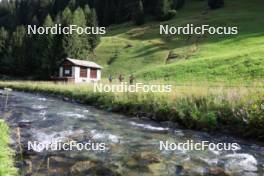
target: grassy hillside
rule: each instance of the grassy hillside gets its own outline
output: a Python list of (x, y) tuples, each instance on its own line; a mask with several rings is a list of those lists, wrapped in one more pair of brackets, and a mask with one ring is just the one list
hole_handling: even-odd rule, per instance
[[(150, 22), (140, 27), (130, 24), (126, 24), (109, 27), (107, 36), (102, 37), (102, 41), (96, 50), (97, 61), (104, 66), (104, 76), (111, 74), (117, 75), (121, 73), (127, 75), (131, 73), (135, 74), (138, 78), (147, 81), (151, 81), (156, 80), (160, 81), (165, 79), (171, 82), (176, 83), (205, 82), (213, 83), (217, 82), (232, 83), (250, 83), (263, 80), (264, 74), (264, 15), (263, 11), (264, 1), (260, 0), (226, 0), (226, 4), (224, 8), (212, 11), (207, 8), (206, 1), (202, 1), (188, 0), (185, 7), (179, 11), (174, 19), (161, 23), (173, 26), (184, 26), (189, 23), (197, 25), (208, 24), (215, 26), (235, 26), (239, 27), (239, 35), (224, 35), (187, 36), (183, 35), (163, 36), (159, 35), (159, 22)], [(169, 53), (175, 57), (167, 60)]]

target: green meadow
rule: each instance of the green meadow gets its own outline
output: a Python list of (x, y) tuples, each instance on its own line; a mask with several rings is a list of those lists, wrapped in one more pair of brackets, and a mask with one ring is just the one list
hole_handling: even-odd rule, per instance
[[(206, 1), (195, 1), (186, 4), (184, 8), (178, 11), (174, 19), (160, 23), (156, 22), (149, 22), (142, 26), (136, 26), (130, 23), (120, 25), (110, 26), (107, 30), (107, 35), (101, 38), (101, 42), (96, 50), (96, 61), (104, 66), (103, 74), (106, 78), (109, 74), (116, 76), (120, 74), (128, 75), (132, 73), (136, 76), (138, 80), (151, 81), (164, 81), (177, 84), (202, 83), (228, 85), (249, 85), (263, 82), (264, 70), (264, 15), (263, 10), (264, 2), (260, 0), (253, 0), (249, 1), (245, 0), (227, 0), (225, 7), (217, 10), (209, 10), (206, 5)], [(159, 35), (159, 24), (168, 24), (171, 26), (186, 26), (186, 24), (193, 24), (197, 26), (207, 24), (214, 26), (233, 26), (238, 27), (239, 31), (238, 35), (205, 35), (201, 36), (195, 35)]]

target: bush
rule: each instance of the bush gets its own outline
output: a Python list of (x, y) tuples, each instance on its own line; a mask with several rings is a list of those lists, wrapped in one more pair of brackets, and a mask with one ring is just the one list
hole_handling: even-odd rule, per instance
[(208, 0), (208, 5), (210, 8), (211, 9), (216, 9), (221, 8), (224, 4), (224, 0)]

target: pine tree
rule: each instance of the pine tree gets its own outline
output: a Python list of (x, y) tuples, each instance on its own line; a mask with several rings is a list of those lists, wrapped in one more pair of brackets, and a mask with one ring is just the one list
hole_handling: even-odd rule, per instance
[(145, 20), (144, 12), (144, 8), (143, 5), (142, 0), (139, 0), (137, 4), (138, 4), (135, 10), (134, 18), (133, 16), (135, 22), (137, 25), (141, 25), (144, 24)]
[(86, 22), (85, 15), (83, 9), (79, 7), (79, 8), (76, 9), (73, 14), (73, 23), (76, 25), (84, 27), (86, 26)]
[(65, 8), (61, 15), (60, 20), (61, 18), (61, 22), (63, 26), (67, 26), (71, 24), (72, 22), (72, 14), (71, 10), (67, 7), (68, 8)]
[(37, 3), (36, 8), (38, 9), (37, 12), (38, 17), (39, 21), (43, 22), (47, 16), (47, 14), (48, 16), (51, 8), (51, 0), (39, 0)]
[(176, 13), (176, 11), (171, 9), (171, 4), (169, 0), (158, 0), (157, 4), (156, 5), (156, 16), (157, 16), (159, 20), (167, 20), (174, 16)]
[(208, 6), (212, 9), (216, 9), (221, 8), (224, 4), (224, 0), (208, 0)]
[(3, 56), (7, 49), (7, 45), (8, 33), (2, 26), (0, 29), (0, 55)]
[[(79, 59), (86, 59), (88, 54), (89, 48), (90, 48), (89, 45), (86, 34), (78, 34), (75, 30), (74, 33), (69, 35), (63, 35), (62, 43), (62, 47), (66, 57), (71, 57)], [(79, 8), (74, 11), (74, 12), (71, 20), (68, 20), (73, 22), (72, 24), (76, 25), (79, 27), (85, 28), (86, 26), (86, 21), (84, 13), (82, 9), (83, 8)], [(67, 17), (63, 16), (62, 19), (67, 19)], [(63, 13), (65, 16), (65, 14), (68, 15), (68, 13)]]
[[(84, 11), (86, 19), (86, 26), (93, 27), (98, 27), (97, 17), (97, 13), (96, 13), (95, 9), (90, 9), (90, 8), (87, 4), (84, 9)], [(94, 54), (94, 49), (95, 49), (99, 42), (99, 35), (92, 35), (92, 34), (88, 36), (87, 37), (90, 48), (90, 52)]]
[(177, 10), (183, 7), (185, 3), (185, 0), (173, 0), (173, 8)]
[[(72, 39), (71, 35), (61, 35), (57, 37), (57, 44), (60, 44), (57, 46), (61, 46), (61, 53), (60, 55), (64, 58), (69, 57), (69, 49), (73, 47), (72, 45), (73, 45)], [(69, 27), (72, 23), (72, 14), (69, 8), (67, 8), (69, 7), (65, 8), (61, 15), (60, 20), (63, 27)]]
[(25, 76), (27, 72), (28, 67), (27, 62), (25, 55), (26, 50), (25, 43), (24, 44), (25, 40), (26, 32), (24, 27), (22, 26), (18, 26), (14, 32), (12, 33), (10, 45), (11, 47), (11, 56), (13, 60), (12, 69), (14, 72), (16, 74), (20, 76)]
[(91, 25), (89, 25), (92, 20), (92, 15), (91, 10), (89, 6), (90, 5), (85, 5), (84, 10), (84, 12), (86, 20), (86, 25), (89, 26)]
[[(38, 62), (41, 68), (39, 74), (41, 77), (42, 78), (50, 78), (53, 74), (56, 64), (56, 58), (55, 58), (53, 53), (55, 52), (54, 49), (54, 36), (51, 34), (45, 34), (43, 35), (38, 35), (37, 39), (38, 51)], [(47, 15), (43, 25), (45, 27), (52, 27), (54, 24), (50, 15)]]
[(72, 12), (73, 11), (74, 11), (76, 7), (76, 0), (70, 0), (69, 3), (69, 5), (68, 5)]
[(56, 16), (66, 8), (68, 4), (68, 1), (64, 0), (52, 0), (52, 5), (51, 10), (50, 12), (51, 16), (55, 17)]
[[(90, 38), (89, 42), (90, 46), (90, 53), (91, 51), (94, 55), (94, 50), (98, 44), (100, 40), (100, 39), (99, 35), (93, 34), (94, 35), (90, 35), (89, 40)], [(92, 9), (91, 12), (91, 18), (90, 25), (88, 24), (89, 26), (94, 27), (98, 27), (97, 14), (95, 9)]]
[(115, 23), (114, 17), (115, 16), (110, 14), (114, 14), (114, 8), (112, 0), (105, 0), (103, 4), (104, 4), (102, 14), (103, 12), (102, 19), (103, 24), (107, 25), (107, 26), (111, 24), (111, 23)]
[(7, 53), (8, 49), (7, 45), (8, 39), (8, 33), (2, 26), (0, 29), (0, 63), (1, 67), (0, 72), (2, 74), (7, 74), (10, 69), (10, 65), (12, 65), (8, 62), (10, 61), (8, 55), (8, 51)]
[(38, 26), (39, 25), (39, 21), (37, 17), (35, 16), (33, 16), (33, 17), (30, 24), (33, 25), (37, 25)]

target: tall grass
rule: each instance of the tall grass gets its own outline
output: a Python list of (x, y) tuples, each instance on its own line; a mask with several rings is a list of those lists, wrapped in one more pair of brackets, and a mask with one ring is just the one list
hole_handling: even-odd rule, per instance
[(10, 149), (8, 145), (9, 145), (9, 130), (7, 126), (4, 122), (4, 121), (0, 119), (0, 176), (13, 176), (17, 175), (17, 170), (14, 168), (13, 164), (13, 153)]
[(176, 122), (186, 128), (207, 131), (226, 131), (236, 135), (256, 138), (264, 140), (264, 92), (263, 88), (255, 87), (229, 87), (186, 86), (174, 87), (172, 92), (168, 93), (145, 93), (141, 92), (137, 93), (97, 93), (93, 91), (93, 86), (88, 84), (56, 84), (49, 82), (0, 82), (0, 88), (8, 87), (19, 90), (25, 91), (46, 93), (65, 97), (79, 101), (86, 104), (92, 105), (115, 112), (119, 112), (140, 117), (145, 116), (157, 121), (167, 121)]

